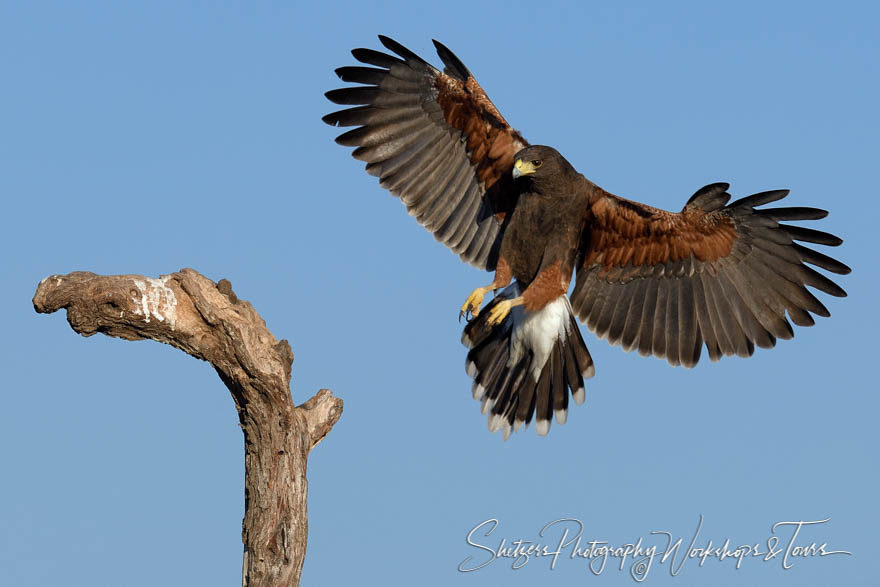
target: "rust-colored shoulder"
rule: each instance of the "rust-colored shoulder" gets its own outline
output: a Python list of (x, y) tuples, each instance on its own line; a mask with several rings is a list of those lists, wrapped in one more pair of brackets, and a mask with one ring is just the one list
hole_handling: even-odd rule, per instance
[(437, 101), (443, 112), (446, 123), (463, 133), (469, 157), (479, 179), (483, 184), (499, 218), (503, 218), (513, 205), (512, 196), (513, 189), (511, 176), (514, 155), (528, 144), (519, 133), (508, 124), (476, 80), (470, 74), (464, 82), (445, 74), (440, 74), (436, 77)]
[(686, 209), (681, 213), (673, 213), (614, 196), (603, 192), (592, 199), (588, 212), (587, 227), (589, 238), (584, 257), (584, 266), (600, 264), (607, 270), (614, 267), (653, 265), (682, 261), (692, 255), (700, 261), (714, 261), (729, 254), (737, 236), (733, 221), (729, 216), (718, 212), (708, 212), (698, 209)]

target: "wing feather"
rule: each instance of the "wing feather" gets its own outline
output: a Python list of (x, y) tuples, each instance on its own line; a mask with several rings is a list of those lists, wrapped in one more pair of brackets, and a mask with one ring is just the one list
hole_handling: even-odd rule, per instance
[(696, 364), (698, 357), (694, 358), (695, 346), (698, 354), (702, 344), (697, 344), (698, 336), (696, 326), (696, 306), (694, 298), (693, 285), (691, 279), (676, 279), (679, 288), (678, 297), (678, 321), (677, 328), (679, 339), (678, 358), (680, 363), (689, 367)]
[(601, 312), (600, 310), (596, 321), (595, 332), (602, 333), (600, 336), (607, 337), (613, 316), (617, 305), (622, 303), (622, 294), (620, 297), (613, 299), (607, 297), (602, 305)]
[(733, 321), (733, 317), (731, 313), (723, 314), (719, 309), (720, 305), (719, 300), (721, 296), (720, 291), (720, 285), (714, 276), (707, 273), (699, 276), (706, 295), (707, 302), (715, 327), (718, 342), (723, 355), (732, 355), (736, 353), (735, 338), (736, 334), (740, 329)]
[(648, 297), (647, 291), (649, 282), (645, 279), (638, 279), (630, 282), (633, 292), (632, 298), (627, 312), (624, 326), (621, 337), (621, 344), (625, 351), (630, 351), (637, 345), (638, 341), (639, 330), (641, 323), (643, 308)]
[(660, 280), (652, 279), (647, 284), (647, 290), (640, 320), (640, 328), (637, 340), (639, 354), (643, 356), (651, 356), (653, 339), (653, 333), (657, 311), (658, 288), (660, 284)]
[(612, 344), (618, 344), (621, 339), (626, 324), (627, 314), (636, 291), (636, 283), (632, 282), (627, 282), (621, 289), (621, 295), (616, 299), (616, 303), (613, 306), (613, 312), (606, 327), (607, 337)]
[(457, 205), (455, 209), (451, 212), (443, 226), (435, 234), (436, 238), (442, 242), (445, 242), (454, 253), (460, 254), (462, 238), (469, 234), (469, 228), (475, 227), (475, 223), (467, 222), (466, 219), (474, 217), (478, 212), (480, 205), (480, 199), (473, 194), (476, 190), (475, 186), (470, 185)]
[(705, 343), (711, 361), (718, 361), (722, 355), (719, 339), (717, 320), (713, 319), (712, 313), (708, 304), (702, 281), (702, 276), (696, 273), (691, 279), (693, 289), (694, 301), (696, 316), (696, 327), (698, 330), (697, 342), (699, 345), (701, 335)]

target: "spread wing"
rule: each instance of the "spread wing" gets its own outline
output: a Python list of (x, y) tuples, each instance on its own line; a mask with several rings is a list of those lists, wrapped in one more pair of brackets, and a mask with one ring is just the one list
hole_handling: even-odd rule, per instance
[(619, 198), (598, 190), (590, 203), (571, 303), (579, 318), (598, 335), (629, 350), (638, 347), (640, 354), (665, 357), (670, 364), (696, 365), (704, 342), (712, 361), (726, 355), (751, 356), (755, 346), (773, 348), (776, 339), (790, 339), (794, 334), (785, 314), (798, 326), (814, 325), (812, 314), (828, 317), (829, 311), (805, 286), (839, 297), (847, 295), (838, 285), (806, 264), (837, 274), (848, 274), (848, 266), (795, 241), (837, 246), (843, 241), (828, 233), (779, 223), (783, 221), (817, 220), (827, 216), (827, 211), (805, 207), (756, 208), (786, 197), (788, 190), (769, 191), (749, 196), (729, 204), (728, 183), (705, 186), (690, 198), (681, 213), (671, 213)]
[(367, 49), (354, 49), (351, 54), (359, 61), (375, 67), (341, 67), (335, 71), (343, 81), (364, 84), (330, 91), (325, 94), (333, 103), (358, 106), (326, 115), (322, 119), (330, 125), (358, 127), (337, 137), (338, 144), (356, 147), (352, 156), (367, 163), (366, 170), (379, 178), (380, 184), (402, 200), (409, 213), (463, 260), (480, 268), (494, 269), (500, 242), (501, 223), (514, 204), (511, 173), (514, 155), (528, 143), (510, 127), (460, 60), (439, 42), (433, 41), (446, 68), (441, 72), (393, 40), (380, 35), (382, 44), (398, 56)]

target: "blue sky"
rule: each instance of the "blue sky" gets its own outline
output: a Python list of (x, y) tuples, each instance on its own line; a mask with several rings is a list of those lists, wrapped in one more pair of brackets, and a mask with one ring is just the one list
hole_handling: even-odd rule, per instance
[[(243, 504), (242, 440), (232, 400), (210, 367), (162, 344), (78, 337), (59, 315), (36, 315), (29, 300), (42, 276), (79, 270), (157, 275), (192, 266), (215, 280), (225, 277), (295, 349), (293, 395), (298, 404), (326, 386), (345, 400), (345, 414), (309, 460), (311, 534), (302, 584), (331, 586), (374, 577), (388, 584), (459, 585), (630, 585), (629, 565), (592, 575), (584, 561), (534, 559), (517, 571), (504, 559), (469, 574), (456, 570), (467, 557), (486, 558), (464, 539), (483, 520), (499, 519), (498, 529), (481, 543), (494, 548), (501, 538), (535, 540), (544, 524), (564, 517), (582, 521), (586, 539), (664, 545), (651, 531), (667, 531), (687, 545), (702, 514), (700, 540), (765, 545), (776, 521), (831, 520), (803, 531), (799, 539), (854, 553), (798, 560), (786, 571), (779, 560), (688, 561), (677, 576), (655, 561), (646, 582), (656, 585), (875, 585), (874, 547), (878, 529), (877, 384), (874, 372), (879, 280), (875, 271), (880, 67), (875, 4), (641, 3), (416, 3), (380, 2), (234, 5), (15, 3), (0, 4), (0, 191), (4, 199), (1, 353), (5, 367), (4, 481), (0, 487), (0, 583), (10, 585), (239, 585)], [(818, 206), (832, 211), (817, 227), (846, 239), (832, 254), (855, 269), (839, 282), (851, 297), (824, 300), (833, 315), (768, 351), (685, 369), (624, 352), (584, 332), (597, 367), (585, 404), (572, 410), (567, 424), (538, 439), (532, 428), (505, 443), (487, 431), (465, 373), (457, 311), (467, 294), (487, 277), (460, 262), (413, 221), (342, 148), (319, 118), (333, 109), (322, 92), (339, 86), (332, 69), (352, 63), (351, 47), (379, 48), (376, 33), (388, 34), (437, 64), (430, 38), (442, 40), (469, 66), (507, 119), (533, 143), (553, 144), (586, 176), (614, 193), (674, 211), (703, 184), (727, 180), (735, 197), (782, 186), (793, 189), (787, 205)]]

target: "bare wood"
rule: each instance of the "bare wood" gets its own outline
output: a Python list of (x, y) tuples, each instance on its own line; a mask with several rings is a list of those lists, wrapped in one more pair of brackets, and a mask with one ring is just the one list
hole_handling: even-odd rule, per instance
[(246, 586), (298, 586), (305, 554), (308, 528), (306, 467), (309, 451), (327, 435), (342, 413), (343, 401), (324, 388), (300, 406), (294, 406), (289, 387), (293, 354), (287, 340), (277, 341), (249, 302), (237, 299), (227, 279), (216, 284), (190, 268), (157, 279), (136, 275), (102, 276), (86, 272), (50, 276), (40, 283), (33, 299), (35, 310), (44, 314), (67, 308), (67, 319), (74, 331), (85, 336), (101, 333), (129, 340), (151, 339), (171, 345), (212, 364), (234, 398), (245, 440), (245, 513), (243, 524), (244, 559), (242, 584)]

